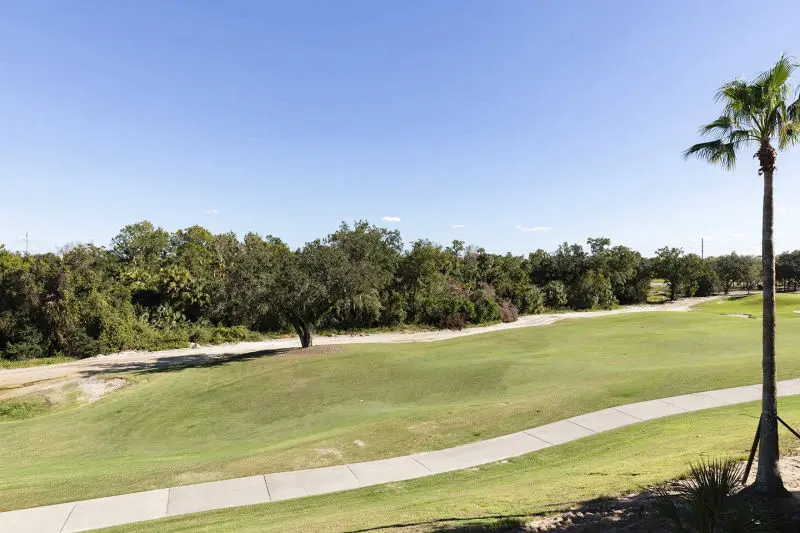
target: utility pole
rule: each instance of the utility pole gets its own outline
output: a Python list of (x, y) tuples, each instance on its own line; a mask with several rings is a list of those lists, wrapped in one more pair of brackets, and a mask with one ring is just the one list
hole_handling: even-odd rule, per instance
[(701, 259), (704, 259), (704, 238), (701, 237)]
[(26, 232), (25, 237), (25, 257), (28, 257), (29, 253), (29, 234), (30, 233)]

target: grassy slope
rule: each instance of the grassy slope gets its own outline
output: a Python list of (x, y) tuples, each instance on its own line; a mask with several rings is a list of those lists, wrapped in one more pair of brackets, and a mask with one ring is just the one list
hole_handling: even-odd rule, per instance
[[(636, 425), (527, 455), (504, 464), (497, 463), (476, 469), (353, 491), (283, 502), (218, 511), (108, 529), (103, 533), (157, 533), (204, 532), (208, 533), (339, 532), (385, 527), (391, 531), (444, 531), (441, 519), (458, 518), (449, 522), (454, 531), (470, 519), (489, 516), (520, 517), (566, 508), (575, 503), (602, 496), (614, 496), (634, 491), (655, 482), (676, 477), (685, 470), (687, 463), (703, 456), (731, 455), (745, 457), (755, 428), (760, 405), (751, 404), (682, 415)], [(800, 423), (800, 397), (780, 399), (781, 414), (791, 422)], [(800, 444), (786, 432), (782, 432), (784, 451)], [(417, 524), (401, 528), (397, 524)]]
[[(520, 329), (429, 344), (352, 345), (340, 353), (265, 357), (204, 368), (142, 374), (139, 384), (88, 406), (23, 421), (0, 423), (0, 510), (260, 473), (367, 460), (447, 447), (535, 426), (612, 405), (682, 393), (759, 382), (760, 323), (706, 313), (650, 313), (565, 322), (546, 327)], [(782, 330), (779, 336), (780, 378), (800, 376), (800, 331)]]
[[(701, 310), (712, 313), (721, 314), (749, 314), (755, 317), (761, 317), (762, 313), (763, 299), (761, 293), (755, 294), (749, 296), (739, 297), (734, 297), (727, 299), (712, 300), (698, 306)], [(778, 294), (776, 298), (776, 316), (783, 319), (800, 319), (800, 314), (793, 311), (800, 311), (800, 294)], [(779, 331), (779, 335), (785, 332)]]

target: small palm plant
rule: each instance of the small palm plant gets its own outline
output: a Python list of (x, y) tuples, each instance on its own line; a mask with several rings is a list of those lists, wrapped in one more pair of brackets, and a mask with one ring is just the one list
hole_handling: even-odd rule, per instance
[(764, 514), (753, 508), (742, 496), (739, 484), (742, 477), (743, 469), (739, 462), (729, 459), (716, 459), (691, 465), (685, 480), (672, 484), (663, 484), (653, 489), (655, 507), (658, 513), (673, 526), (673, 530), (682, 533), (763, 533), (776, 531), (774, 520), (767, 519)]

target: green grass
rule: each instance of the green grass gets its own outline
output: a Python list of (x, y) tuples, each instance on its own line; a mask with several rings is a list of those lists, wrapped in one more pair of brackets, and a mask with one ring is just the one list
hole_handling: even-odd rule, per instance
[[(452, 446), (512, 432), (614, 405), (684, 393), (759, 382), (760, 374), (760, 323), (708, 313), (645, 313), (560, 322), (547, 327), (517, 329), (434, 343), (351, 345), (340, 351), (245, 358), (214, 366), (139, 374), (136, 384), (90, 405), (16, 422), (0, 422), (0, 510), (255, 474), (368, 460)], [(781, 329), (778, 339), (779, 378), (800, 376), (800, 330)]]
[[(755, 293), (748, 296), (734, 296), (730, 298), (713, 300), (705, 303), (698, 306), (698, 309), (706, 312), (720, 314), (748, 314), (758, 318), (762, 317), (763, 298), (761, 293)], [(796, 319), (800, 318), (800, 313), (795, 313), (795, 311), (800, 311), (800, 294), (778, 294), (776, 298), (776, 316), (781, 319)], [(782, 334), (785, 332), (781, 329), (777, 334)]]
[(70, 362), (75, 360), (74, 358), (63, 356), (56, 356), (52, 357), (39, 358), (17, 361), (8, 360), (0, 358), (0, 369), (9, 369), (56, 364)]
[[(474, 524), (474, 531), (487, 531), (505, 518), (525, 520), (536, 514), (557, 511), (594, 498), (631, 493), (656, 482), (677, 477), (685, 471), (687, 464), (701, 457), (732, 456), (742, 458), (746, 455), (757, 421), (759, 404), (752, 404), (704, 411), (639, 424), (537, 452), (502, 463), (404, 482), (309, 498), (204, 513), (107, 529), (104, 533), (166, 533), (191, 532), (220, 533), (329, 532), (358, 531), (382, 528), (396, 532), (449, 531), (466, 533), (465, 524)], [(800, 423), (800, 396), (780, 399), (781, 415), (796, 426)], [(787, 431), (781, 431), (784, 452), (800, 444)]]
[(12, 420), (26, 420), (60, 410), (64, 410), (81, 405), (84, 395), (76, 382), (68, 382), (68, 383), (7, 400), (0, 400), (0, 422)]
[(0, 401), (0, 421), (13, 420), (22, 420), (35, 417), (48, 411), (48, 406), (45, 399), (41, 397), (28, 398)]

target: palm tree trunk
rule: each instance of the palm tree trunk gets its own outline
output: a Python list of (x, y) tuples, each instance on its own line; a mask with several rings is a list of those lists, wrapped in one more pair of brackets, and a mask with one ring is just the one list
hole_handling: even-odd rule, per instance
[(778, 464), (779, 454), (777, 411), (775, 343), (775, 263), (773, 233), (773, 179), (775, 167), (775, 149), (767, 142), (761, 145), (758, 154), (764, 181), (762, 232), (762, 257), (764, 277), (763, 290), (762, 351), (762, 411), (758, 471), (756, 481), (756, 489), (768, 495), (779, 495), (785, 492)]

